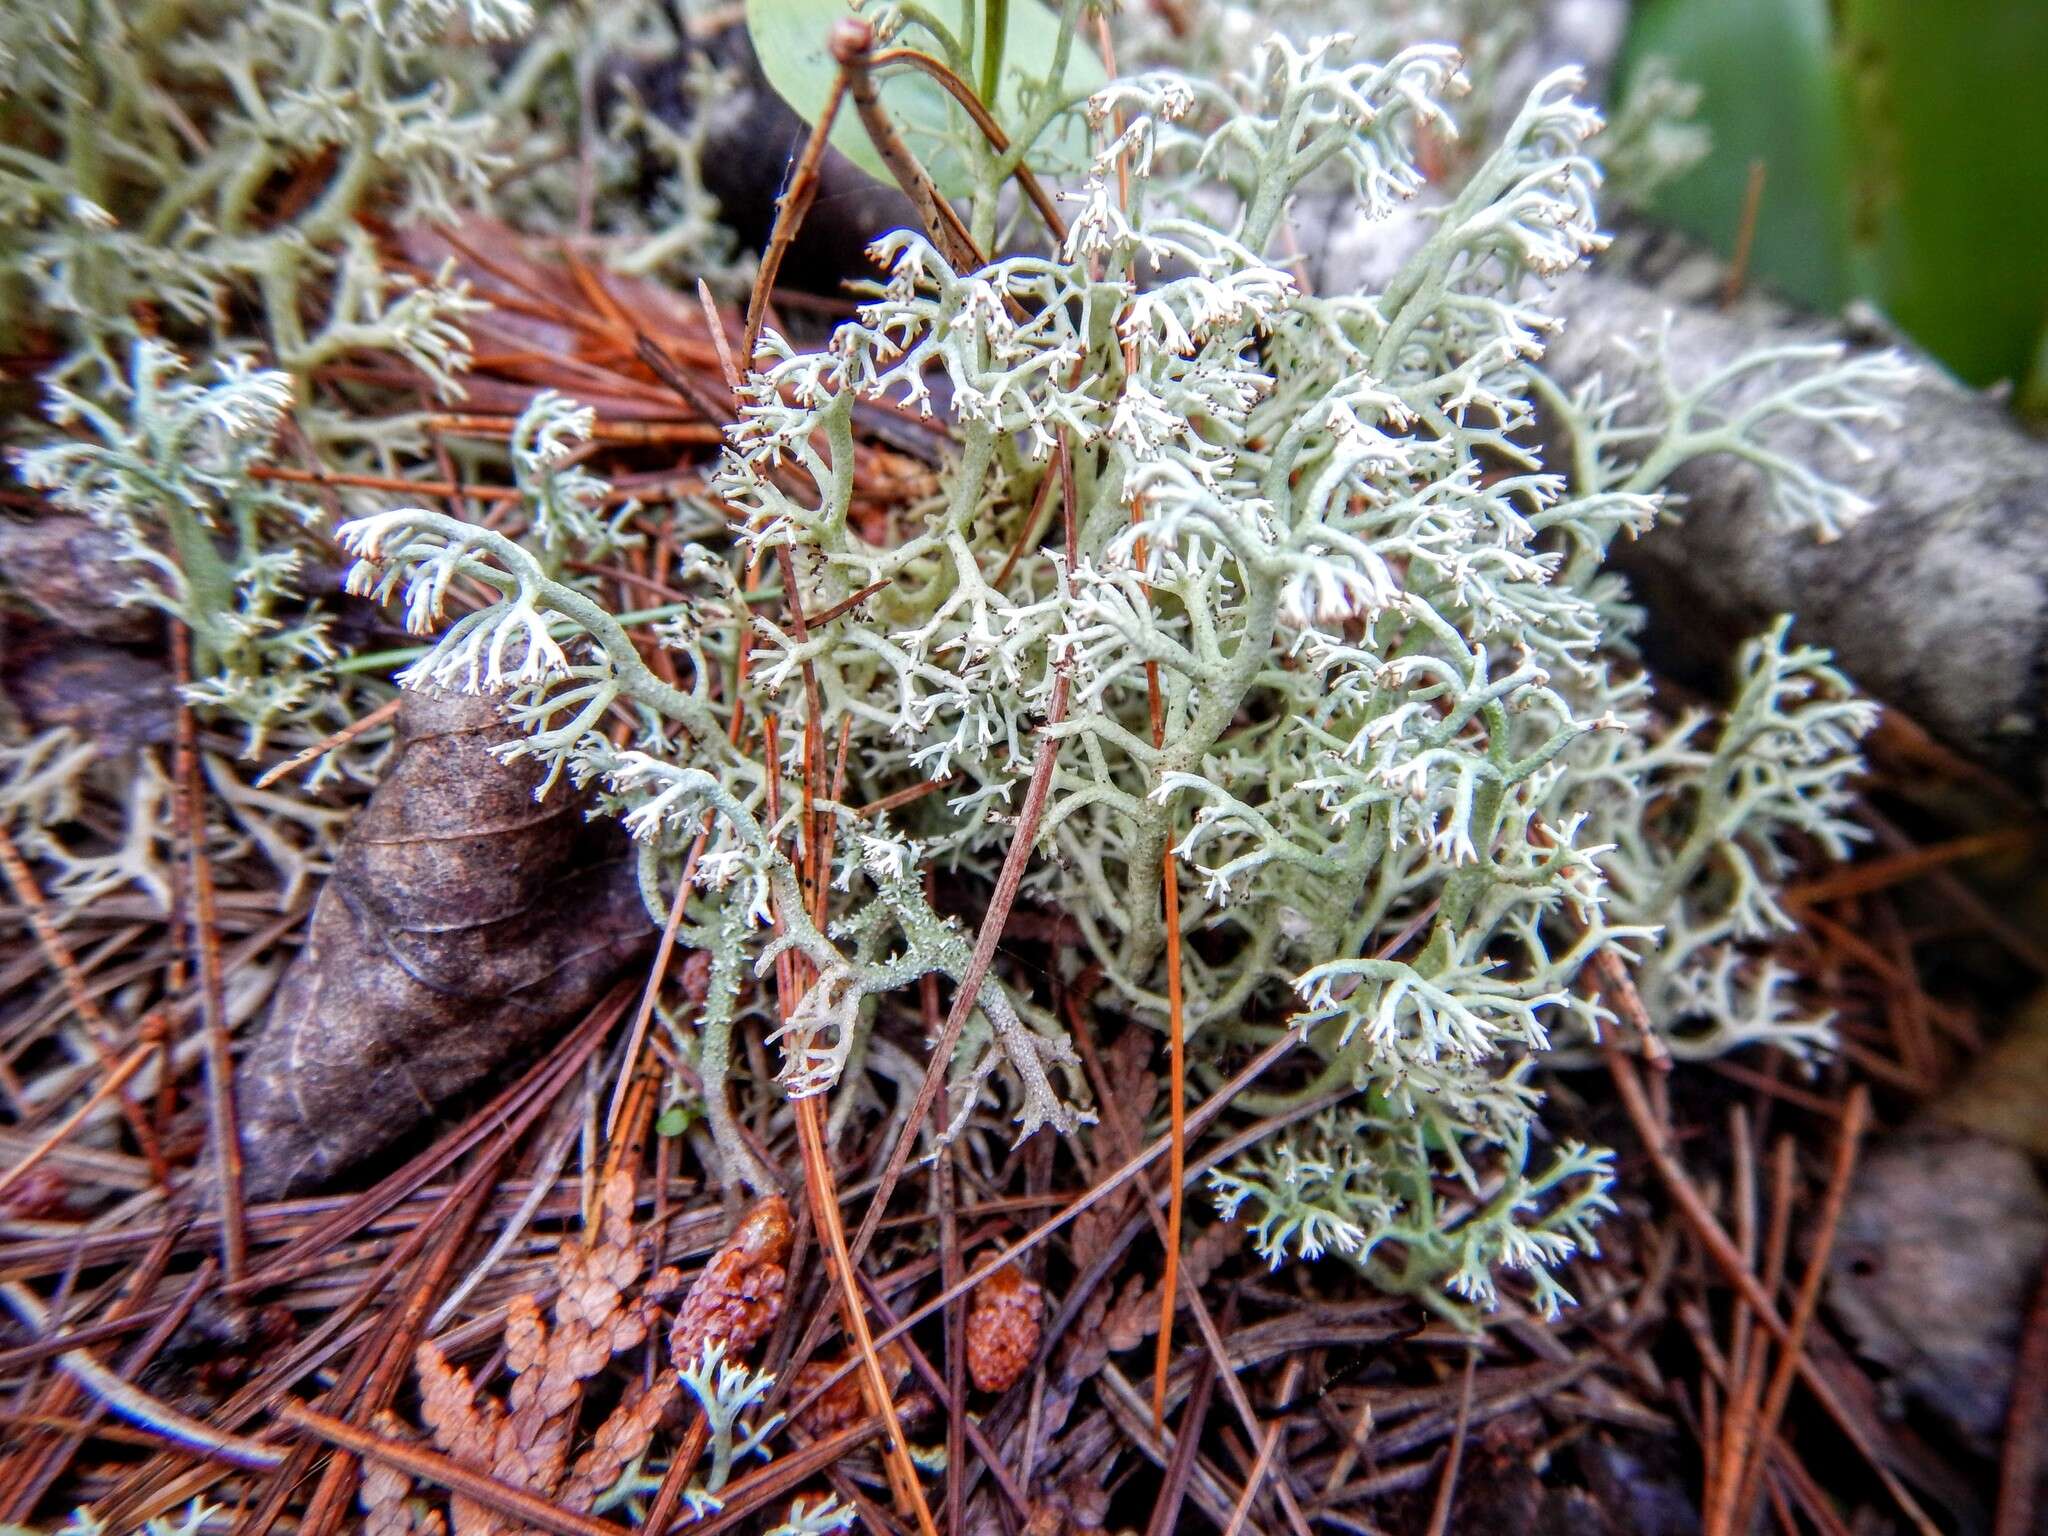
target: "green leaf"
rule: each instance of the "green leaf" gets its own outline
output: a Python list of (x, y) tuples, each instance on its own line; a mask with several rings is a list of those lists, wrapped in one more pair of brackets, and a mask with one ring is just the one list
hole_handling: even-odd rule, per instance
[[(745, 13), (752, 44), (771, 86), (808, 123), (815, 124), (830, 97), (837, 70), (827, 47), (833, 23), (854, 12), (846, 0), (746, 0)], [(958, 198), (973, 192), (972, 162), (961, 143), (977, 130), (944, 88), (920, 71), (897, 66), (878, 75), (882, 103), (910, 148), (945, 195)], [(1060, 30), (1060, 16), (1039, 0), (1009, 0), (1001, 84), (992, 115), (1012, 135), (1028, 120), (1028, 107), (1043, 101)], [(1034, 167), (1083, 163), (1088, 152), (1087, 127), (1077, 112), (1055, 120), (1027, 156)], [(870, 142), (849, 102), (841, 107), (829, 142), (869, 175), (893, 186), (893, 178)], [(1086, 96), (1108, 82), (1097, 56), (1077, 39), (1070, 51), (1064, 82), (1053, 87), (1063, 99)], [(906, 21), (890, 46), (914, 47), (943, 60), (947, 52), (941, 40), (915, 21)]]
[(1851, 238), (1871, 292), (1903, 329), (1972, 385), (2027, 377), (2048, 308), (2048, 133), (2044, 133), (2043, 71), (2048, 68), (2048, 7), (2035, 0), (1846, 0), (1840, 8), (1841, 52), (1856, 133)]
[(1765, 177), (1748, 270), (1768, 285), (1820, 309), (1836, 309), (1850, 296), (1842, 106), (1831, 54), (1826, 0), (1649, 0), (1635, 12), (1622, 65), (1624, 80), (1648, 57), (1663, 56), (1677, 77), (1702, 88), (1699, 118), (1713, 137), (1707, 160), (1660, 191), (1652, 201), (1652, 213), (1729, 255), (1740, 231), (1752, 164), (1762, 162)]
[(657, 1134), (665, 1138), (681, 1135), (695, 1119), (693, 1112), (681, 1103), (668, 1107), (656, 1120), (654, 1128)]

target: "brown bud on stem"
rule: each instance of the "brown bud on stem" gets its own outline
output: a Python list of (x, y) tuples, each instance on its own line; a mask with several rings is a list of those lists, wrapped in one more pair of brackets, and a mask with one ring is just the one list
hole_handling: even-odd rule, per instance
[(793, 1224), (788, 1204), (779, 1196), (770, 1196), (753, 1207), (692, 1285), (679, 1310), (671, 1336), (671, 1358), (681, 1367), (697, 1359), (711, 1340), (723, 1340), (728, 1358), (743, 1355), (764, 1338), (782, 1313), (787, 1276), (785, 1266), (793, 1243)]
[(1016, 1383), (1030, 1366), (1039, 1347), (1044, 1311), (1043, 1288), (1025, 1277), (1014, 1263), (996, 1271), (974, 1289), (965, 1328), (967, 1365), (975, 1387), (986, 1392), (1002, 1392)]

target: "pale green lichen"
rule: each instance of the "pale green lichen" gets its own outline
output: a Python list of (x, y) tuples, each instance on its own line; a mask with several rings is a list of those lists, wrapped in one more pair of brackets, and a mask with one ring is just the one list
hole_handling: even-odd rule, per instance
[[(688, 603), (662, 629), (684, 682), (662, 683), (591, 595), (516, 541), (424, 509), (381, 513), (344, 528), (360, 591), (406, 598), (412, 627), (432, 632), (457, 574), (502, 594), (443, 633), (411, 680), (516, 689), (525, 750), (603, 792), (640, 841), (650, 909), (664, 913), (686, 848), (703, 836), (692, 925), (718, 955), (721, 992), (795, 944), (819, 975), (783, 1032), (788, 1091), (813, 1093), (848, 1079), (873, 1002), (933, 970), (958, 978), (967, 943), (923, 902), (922, 870), (992, 872), (1013, 836), (1021, 779), (1054, 740), (1061, 749), (1026, 891), (1073, 921), (1117, 1006), (1163, 1026), (1161, 862), (1172, 848), (1180, 880), (1186, 1027), (1199, 1083), (1214, 1084), (1229, 1050), (1300, 1030), (1321, 1067), (1302, 1088), (1240, 1099), (1261, 1114), (1347, 1091), (1350, 1102), (1216, 1175), (1225, 1207), (1252, 1219), (1266, 1253), (1341, 1252), (1381, 1283), (1449, 1308), (1492, 1305), (1500, 1272), (1526, 1276), (1538, 1306), (1563, 1300), (1555, 1270), (1588, 1241), (1608, 1177), (1600, 1153), (1542, 1153), (1535, 1062), (1613, 1024), (1583, 973), (1602, 948), (1638, 955), (1660, 1022), (1686, 1052), (1761, 1038), (1805, 1049), (1819, 1037), (1742, 945), (1768, 921), (1788, 827), (1841, 843), (1840, 802), (1870, 713), (1781, 628), (1749, 651), (1735, 709), (1722, 725), (1660, 720), (1627, 648), (1634, 616), (1603, 560), (1610, 541), (1656, 520), (1664, 475), (1700, 453), (1737, 452), (1771, 475), (1784, 515), (1825, 536), (1860, 509), (1763, 432), (1787, 418), (1838, 433), (1881, 419), (1899, 367), (1798, 350), (1752, 360), (1777, 382), (1760, 403), (1719, 411), (1723, 379), (1625, 430), (1597, 395), (1566, 399), (1540, 378), (1548, 279), (1600, 250), (1588, 140), (1601, 126), (1566, 71), (1542, 81), (1381, 292), (1308, 294), (1281, 263), (1289, 195), (1336, 180), (1378, 215), (1418, 190), (1414, 133), (1452, 134), (1459, 58), (1425, 45), (1373, 62), (1334, 40), (1269, 43), (1228, 83), (1158, 73), (1113, 84), (1090, 107), (1104, 145), (1059, 249), (957, 273), (916, 233), (885, 237), (879, 292), (816, 352), (767, 336), (715, 488), (740, 517), (738, 542), (687, 556)], [(1019, 1128), (1072, 1124), (1070, 1054), (1054, 1017), (992, 978), (954, 1067), (955, 1126), (1001, 1081)], [(879, 544), (852, 518), (857, 403), (922, 406), (943, 374), (958, 429), (939, 495)], [(800, 812), (809, 689), (824, 725), (847, 732), (845, 789), (816, 801), (838, 823), (835, 921), (814, 928), (787, 848), (811, 834)], [(787, 554), (810, 614), (880, 585), (864, 603), (808, 629), (742, 592), (741, 563)], [(1563, 474), (1528, 445), (1539, 399), (1577, 426), (1579, 461)], [(950, 781), (887, 832), (848, 809), (924, 781)], [(734, 709), (786, 723), (773, 764), (731, 747)], [(1043, 486), (1069, 446), (1075, 505)], [(597, 725), (619, 706), (638, 727), (623, 747)]]
[[(767, 334), (707, 504), (674, 513), (682, 601), (622, 616), (591, 569), (652, 525), (579, 461), (592, 413), (550, 391), (530, 402), (502, 455), (518, 497), (501, 530), (349, 494), (350, 585), (428, 639), (397, 681), (511, 693), (521, 752), (587, 787), (638, 839), (647, 906), (664, 918), (695, 849), (681, 938), (714, 957), (694, 1048), (711, 1152), (742, 1183), (771, 1183), (727, 1101), (735, 1034), (778, 954), (799, 948), (818, 978), (779, 1026), (786, 1093), (835, 1093), (838, 1126), (878, 1076), (914, 1095), (921, 1067), (874, 1028), (882, 1002), (924, 976), (966, 977), (971, 939), (926, 896), (930, 874), (986, 884), (1014, 840), (1024, 778), (1058, 744), (1024, 892), (1078, 930), (1055, 964), (1101, 976), (1100, 1004), (1167, 1026), (1161, 874), (1172, 854), (1193, 1085), (1211, 1090), (1240, 1051), (1295, 1033), (1313, 1067), (1232, 1107), (1295, 1122), (1212, 1177), (1267, 1258), (1331, 1255), (1459, 1317), (1494, 1305), (1503, 1276), (1548, 1310), (1607, 1202), (1605, 1154), (1543, 1145), (1541, 1064), (1570, 1064), (1613, 1019), (1586, 974), (1593, 956), (1620, 950), (1672, 1052), (1693, 1057), (1758, 1042), (1810, 1053), (1828, 1036), (1766, 952), (1791, 835), (1838, 855), (1868, 705), (1781, 624), (1746, 649), (1728, 711), (1669, 718), (1632, 658), (1636, 614), (1606, 552), (1667, 512), (1663, 483), (1687, 459), (1732, 453), (1764, 471), (1785, 520), (1827, 538), (1868, 509), (1786, 447), (1786, 428), (1846, 438), (1886, 419), (1897, 361), (1785, 348), (1646, 402), (1557, 389), (1541, 373), (1552, 278), (1600, 252), (1593, 113), (1568, 70), (1474, 117), (1505, 124), (1491, 145), (1459, 150), (1421, 237), (1374, 292), (1310, 292), (1294, 270), (1289, 200), (1333, 190), (1373, 219), (1415, 206), (1419, 144), (1454, 145), (1463, 60), (1452, 48), (1271, 40), (1241, 72), (1153, 70), (1099, 91), (1086, 112), (1098, 154), (1071, 194), (1065, 239), (959, 273), (918, 233), (886, 235), (869, 301), (816, 350)], [(431, 390), (458, 390), (474, 299), (449, 275), (403, 271), (362, 224), (475, 206), (536, 228), (586, 230), (602, 255), (636, 271), (704, 271), (725, 257), (697, 177), (698, 132), (657, 122), (622, 66), (672, 57), (680, 43), (663, 7), (489, 0), (252, 0), (238, 7), (0, 0), (0, 43), (17, 61), (0, 93), (0, 332), (53, 336), (52, 429), (18, 456), (26, 480), (116, 535), (142, 601), (191, 627), (194, 706), (262, 742), (306, 743), (363, 712), (379, 660), (338, 656), (330, 607), (304, 580), (330, 508), (261, 477), (288, 412), (315, 461), (402, 473), (423, 446), (406, 404), (372, 417), (314, 372), (366, 350), (405, 359)], [(108, 848), (68, 842), (93, 750), (60, 731), (0, 744), (0, 807), (72, 902), (133, 881), (167, 901), (166, 778), (147, 753), (127, 780), (127, 833)], [(953, 1133), (1077, 1125), (1080, 1065), (1052, 1008), (998, 973), (983, 978), (947, 1084)], [(926, 406), (943, 392), (955, 437), (935, 495), (876, 526), (856, 513), (857, 410)], [(968, 228), (989, 248), (1027, 212), (1004, 183), (1051, 136), (1083, 143), (1064, 51), (1048, 61), (1005, 155), (963, 136)], [(337, 813), (260, 794), (208, 754), (219, 835), (269, 858), (294, 892), (333, 846)], [(1644, 183), (1684, 157), (1658, 88), (1621, 146)], [(822, 921), (791, 857), (825, 824), (835, 858)], [(811, 720), (844, 740), (844, 783), (804, 731)], [(888, 824), (853, 807), (937, 785)], [(1554, 463), (1531, 444), (1540, 410), (1572, 448)], [(1233, 49), (1242, 15), (1179, 50)], [(648, 624), (675, 667), (657, 673), (636, 641)], [(781, 726), (773, 761), (750, 749), (764, 720)]]

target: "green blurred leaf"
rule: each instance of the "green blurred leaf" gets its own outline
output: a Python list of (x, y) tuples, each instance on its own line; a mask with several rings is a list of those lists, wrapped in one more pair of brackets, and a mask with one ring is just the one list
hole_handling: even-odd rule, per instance
[(682, 1134), (697, 1117), (692, 1110), (681, 1104), (669, 1106), (655, 1121), (654, 1129), (661, 1137), (674, 1137)]
[(2048, 13), (2042, 0), (1843, 0), (1840, 23), (1855, 149), (1848, 228), (1867, 287), (1902, 328), (1973, 385), (2028, 376), (2048, 309)]
[(1703, 163), (1655, 194), (1651, 214), (1730, 254), (1738, 238), (1752, 162), (1766, 167), (1748, 270), (1772, 287), (1818, 308), (1838, 308), (1852, 293), (1848, 258), (1843, 114), (1832, 58), (1825, 0), (1648, 0), (1635, 13), (1622, 64), (1623, 83), (1651, 56), (1669, 59), (1675, 76), (1702, 88), (1700, 119), (1712, 134), (1713, 151)]
[[(830, 96), (837, 68), (827, 48), (832, 25), (853, 10), (846, 0), (746, 0), (745, 14), (752, 43), (770, 84), (806, 122), (815, 124)], [(920, 72), (897, 67), (880, 75), (880, 98), (906, 142), (947, 197), (961, 197), (972, 191), (971, 162), (958, 145), (963, 136), (974, 131), (964, 112), (939, 84)], [(998, 122), (1011, 133), (1026, 118), (1027, 98), (1036, 99), (1054, 55), (1060, 24), (1059, 15), (1038, 0), (1009, 0), (1001, 86), (993, 111)], [(840, 112), (829, 141), (867, 174), (892, 185), (893, 178), (868, 139), (849, 103)], [(1077, 115), (1048, 129), (1030, 158), (1036, 168), (1056, 159), (1079, 164), (1089, 151), (1085, 124)], [(1070, 95), (1094, 92), (1108, 79), (1094, 53), (1077, 42), (1070, 53), (1063, 90)], [(936, 39), (913, 22), (906, 23), (894, 42), (945, 57)]]

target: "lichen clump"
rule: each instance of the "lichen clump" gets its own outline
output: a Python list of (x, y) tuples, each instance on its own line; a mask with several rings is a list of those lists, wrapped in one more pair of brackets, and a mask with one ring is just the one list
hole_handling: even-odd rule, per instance
[[(500, 594), (449, 627), (405, 681), (511, 692), (529, 752), (601, 794), (638, 837), (649, 908), (662, 915), (689, 868), (687, 939), (716, 957), (699, 1065), (719, 1146), (743, 1178), (752, 1156), (720, 1120), (722, 1061), (746, 980), (795, 946), (818, 976), (781, 1033), (789, 1093), (858, 1092), (881, 1002), (924, 974), (965, 975), (970, 938), (927, 901), (929, 874), (990, 879), (1015, 836), (1026, 777), (1057, 751), (1025, 894), (1071, 920), (1082, 940), (1060, 963), (1099, 971), (1103, 1000), (1162, 1029), (1170, 1018), (1162, 870), (1177, 882), (1182, 1024), (1201, 1089), (1240, 1051), (1298, 1031), (1319, 1068), (1293, 1088), (1240, 1096), (1244, 1116), (1331, 1103), (1213, 1175), (1221, 1208), (1252, 1224), (1266, 1256), (1342, 1254), (1379, 1283), (1452, 1311), (1494, 1303), (1501, 1274), (1519, 1274), (1545, 1309), (1567, 1299), (1553, 1269), (1585, 1244), (1606, 1203), (1606, 1155), (1544, 1137), (1538, 1065), (1616, 1026), (1586, 970), (1607, 949), (1640, 966), (1646, 1002), (1680, 1054), (1761, 1039), (1807, 1050), (1825, 1033), (1741, 945), (1784, 920), (1770, 898), (1789, 828), (1841, 847), (1841, 807), (1871, 709), (1780, 625), (1748, 649), (1731, 711), (1673, 721), (1659, 712), (1629, 645), (1636, 619), (1604, 554), (1666, 511), (1660, 482), (1687, 457), (1736, 452), (1770, 472), (1785, 516), (1825, 535), (1864, 510), (1777, 447), (1774, 422), (1847, 433), (1882, 417), (1898, 365), (1816, 349), (1760, 357), (1686, 396), (1632, 404), (1563, 395), (1541, 377), (1551, 282), (1602, 248), (1588, 142), (1601, 126), (1569, 71), (1544, 79), (1380, 292), (1310, 293), (1290, 270), (1287, 209), (1295, 192), (1340, 180), (1369, 214), (1390, 218), (1423, 187), (1416, 140), (1450, 141), (1463, 77), (1452, 49), (1421, 45), (1373, 62), (1334, 37), (1301, 46), (1275, 38), (1227, 83), (1156, 73), (1111, 84), (1085, 106), (1099, 151), (1053, 244), (961, 272), (907, 229), (878, 242), (879, 286), (821, 349), (764, 337), (714, 489), (735, 536), (686, 554), (687, 605), (660, 630), (681, 681), (665, 683), (538, 535), (519, 541), (429, 510), (395, 510), (345, 526), (357, 591), (405, 599), (413, 627), (432, 633), (458, 575)], [(1064, 1025), (1043, 1000), (991, 976), (951, 1068), (956, 1131), (999, 1100), (1019, 1133), (1077, 1124), (1080, 1074)], [(934, 498), (881, 520), (854, 502), (863, 412), (930, 412), (944, 399), (956, 431)], [(1569, 429), (1571, 462), (1548, 463), (1532, 441), (1538, 403)], [(791, 847), (832, 851), (829, 902), (802, 887)], [(969, 227), (992, 230), (1001, 167), (971, 200)], [(924, 785), (935, 788), (886, 819), (854, 809)], [(769, 721), (773, 757), (746, 751)]]

